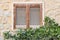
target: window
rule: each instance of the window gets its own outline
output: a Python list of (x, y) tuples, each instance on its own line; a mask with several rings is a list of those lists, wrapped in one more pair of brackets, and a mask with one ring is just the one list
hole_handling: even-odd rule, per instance
[(14, 4), (14, 29), (18, 27), (24, 27), (29, 28), (31, 25), (31, 27), (34, 26), (38, 26), (43, 25), (42, 18), (43, 18), (42, 15), (42, 4)]
[(30, 8), (30, 26), (32, 27), (36, 27), (40, 26), (40, 9), (38, 8)]
[(20, 28), (26, 27), (26, 11), (25, 13), (26, 8), (17, 8), (16, 11), (16, 24), (17, 28), (22, 27)]

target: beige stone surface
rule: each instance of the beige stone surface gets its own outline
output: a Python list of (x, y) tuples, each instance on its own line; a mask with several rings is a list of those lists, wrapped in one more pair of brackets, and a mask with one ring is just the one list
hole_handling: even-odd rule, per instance
[(45, 5), (45, 10), (43, 11), (45, 11), (44, 15), (47, 16), (48, 16), (55, 19), (56, 22), (60, 24), (60, 0), (44, 0), (44, 5), (45, 3), (44, 7)]
[(42, 2), (44, 0), (13, 0), (13, 2)]

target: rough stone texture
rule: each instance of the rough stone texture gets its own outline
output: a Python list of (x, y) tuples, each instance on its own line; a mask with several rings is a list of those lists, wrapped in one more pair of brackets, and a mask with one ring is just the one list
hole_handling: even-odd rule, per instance
[(45, 11), (44, 15), (47, 16), (48, 16), (55, 19), (56, 22), (60, 24), (60, 0), (44, 0), (45, 8), (44, 12)]
[(0, 37), (2, 35), (2, 31), (8, 30), (12, 30), (13, 24), (13, 3), (16, 2), (44, 2), (44, 16), (48, 16), (55, 19), (57, 23), (59, 23), (60, 25), (60, 0), (0, 0)]
[[(8, 30), (12, 30), (12, 23), (13, 25), (12, 19), (12, 15), (13, 11), (12, 13), (12, 7), (13, 3), (12, 0), (0, 0), (0, 35), (1, 36), (2, 36), (3, 32), (4, 31)], [(0, 39), (1, 39), (1, 37), (0, 36)]]

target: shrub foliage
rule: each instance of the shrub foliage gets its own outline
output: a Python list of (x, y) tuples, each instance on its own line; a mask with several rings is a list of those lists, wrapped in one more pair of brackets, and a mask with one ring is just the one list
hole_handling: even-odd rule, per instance
[(22, 30), (23, 29), (19, 29), (18, 32), (17, 30), (15, 34), (12, 34), (10, 31), (2, 33), (4, 34), (4, 39), (10, 40), (8, 39), (13, 40), (60, 40), (60, 25), (59, 27), (58, 23), (55, 22), (54, 19), (48, 18), (50, 17), (45, 17), (45, 23), (42, 27), (34, 29), (31, 28)]

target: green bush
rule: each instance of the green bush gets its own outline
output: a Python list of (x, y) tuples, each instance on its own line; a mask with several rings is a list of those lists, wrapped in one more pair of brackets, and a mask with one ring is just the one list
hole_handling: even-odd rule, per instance
[(8, 39), (6, 40), (10, 39), (15, 40), (60, 40), (60, 26), (54, 21), (55, 20), (48, 17), (45, 17), (45, 22), (44, 26), (43, 26), (39, 28), (33, 29), (32, 28), (21, 30), (23, 29), (20, 29), (17, 31), (16, 32), (13, 36), (11, 32), (10, 34), (10, 31), (6, 32), (4, 32), (4, 39)]

